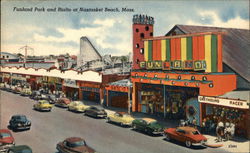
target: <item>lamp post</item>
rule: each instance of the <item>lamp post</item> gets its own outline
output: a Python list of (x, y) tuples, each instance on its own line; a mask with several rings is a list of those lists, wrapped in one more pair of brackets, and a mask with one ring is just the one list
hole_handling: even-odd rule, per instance
[(131, 88), (130, 90), (131, 83), (129, 79), (127, 84), (128, 88), (128, 114), (131, 114), (131, 109), (130, 111), (131, 105), (130, 98)]

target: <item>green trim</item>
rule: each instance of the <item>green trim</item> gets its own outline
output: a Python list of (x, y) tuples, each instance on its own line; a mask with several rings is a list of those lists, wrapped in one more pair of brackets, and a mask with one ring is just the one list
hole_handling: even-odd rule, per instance
[(187, 60), (192, 60), (192, 55), (193, 57), (192, 52), (192, 37), (187, 37)]
[(171, 56), (170, 45), (170, 39), (166, 39), (166, 60), (169, 61), (170, 61), (171, 57), (170, 59)]
[(211, 44), (211, 72), (217, 72), (217, 57), (218, 59), (217, 52), (217, 36), (216, 35), (212, 35)]
[(152, 46), (153, 48), (152, 44), (153, 46), (152, 42), (153, 44), (152, 40), (149, 40), (148, 43), (148, 61), (152, 61), (154, 59), (152, 57), (153, 49)]

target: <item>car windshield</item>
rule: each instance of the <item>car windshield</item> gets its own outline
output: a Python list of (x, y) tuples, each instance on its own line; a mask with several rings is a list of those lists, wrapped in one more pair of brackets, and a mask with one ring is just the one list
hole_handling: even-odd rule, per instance
[(0, 138), (4, 138), (11, 137), (9, 133), (0, 133)]
[(50, 102), (46, 101), (40, 101), (41, 104), (48, 104)]
[(192, 131), (192, 134), (195, 135), (199, 135), (200, 134), (199, 131)]
[(75, 142), (72, 142), (74, 143), (68, 142), (65, 144), (69, 147), (74, 147), (85, 146), (85, 144), (86, 146), (85, 141), (79, 141)]
[(159, 123), (156, 121), (151, 121), (147, 123), (149, 124), (154, 125)]
[(26, 121), (26, 117), (24, 116), (17, 116), (15, 117), (17, 120)]

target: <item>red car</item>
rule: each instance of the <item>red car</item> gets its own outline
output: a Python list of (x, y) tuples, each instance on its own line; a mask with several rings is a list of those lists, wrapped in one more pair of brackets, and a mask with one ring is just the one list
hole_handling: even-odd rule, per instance
[(68, 98), (62, 98), (58, 99), (55, 103), (55, 106), (62, 107), (63, 108), (67, 108), (68, 106), (71, 102)]
[(59, 142), (56, 147), (57, 149), (60, 153), (96, 153), (94, 149), (93, 149), (87, 145), (84, 139), (77, 137), (71, 137), (66, 139), (62, 142)]
[(14, 139), (11, 133), (8, 129), (0, 129), (0, 152), (2, 152), (7, 151), (10, 147), (14, 146), (15, 142), (14, 144)]
[(202, 146), (206, 143), (207, 139), (206, 137), (205, 137), (196, 129), (195, 128), (186, 126), (186, 127), (168, 128), (164, 130), (164, 134), (167, 140), (170, 141), (172, 139), (174, 139), (181, 142), (184, 142), (187, 147), (191, 147), (192, 145), (196, 146), (197, 145), (202, 145)]

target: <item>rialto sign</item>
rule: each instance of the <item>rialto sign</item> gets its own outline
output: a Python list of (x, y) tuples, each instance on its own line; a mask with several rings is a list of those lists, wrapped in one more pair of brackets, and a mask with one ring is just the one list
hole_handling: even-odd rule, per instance
[(206, 61), (202, 60), (194, 61), (186, 61), (177, 60), (173, 61), (152, 61), (140, 62), (140, 68), (149, 69), (160, 69), (167, 70), (176, 69), (193, 70), (206, 70)]
[(211, 104), (224, 106), (237, 108), (244, 109), (249, 109), (249, 104), (248, 106), (247, 101), (242, 100), (230, 99), (222, 98), (214, 97), (198, 96), (198, 101), (201, 103)]

